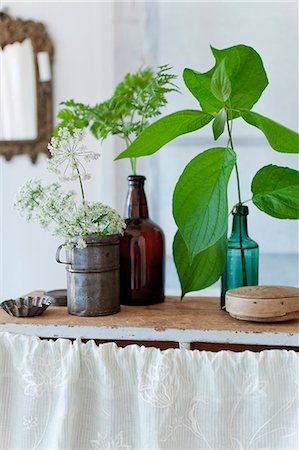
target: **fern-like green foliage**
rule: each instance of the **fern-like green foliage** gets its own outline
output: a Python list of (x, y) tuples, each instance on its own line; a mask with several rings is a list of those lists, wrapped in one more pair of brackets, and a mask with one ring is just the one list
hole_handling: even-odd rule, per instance
[[(174, 83), (176, 76), (170, 73), (171, 67), (167, 65), (159, 67), (157, 71), (150, 67), (144, 69), (140, 69), (134, 74), (129, 73), (125, 75), (124, 79), (118, 84), (112, 97), (102, 103), (98, 103), (94, 106), (78, 103), (73, 100), (62, 102), (63, 108), (59, 111), (58, 116), (60, 122), (55, 131), (56, 135), (59, 128), (66, 127), (71, 131), (75, 128), (89, 128), (92, 133), (97, 139), (104, 140), (110, 135), (115, 135), (125, 140), (126, 147), (149, 125), (150, 119), (161, 114), (160, 109), (167, 104), (166, 95), (172, 91), (178, 91), (177, 87)], [(132, 171), (136, 174), (136, 158), (131, 158)]]

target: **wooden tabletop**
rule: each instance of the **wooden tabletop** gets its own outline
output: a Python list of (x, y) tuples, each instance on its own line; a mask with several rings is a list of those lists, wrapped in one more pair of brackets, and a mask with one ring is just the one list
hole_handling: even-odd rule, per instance
[(114, 315), (98, 317), (81, 317), (69, 315), (65, 307), (49, 307), (41, 316), (26, 318), (15, 318), (0, 309), (0, 331), (5, 331), (42, 337), (56, 337), (112, 340), (160, 341), (193, 342), (208, 342), (263, 345), (299, 346), (299, 320), (276, 323), (259, 323), (242, 321), (231, 318), (228, 313), (220, 310), (219, 298), (203, 297), (186, 297), (182, 302), (176, 297), (168, 297), (164, 303), (150, 306), (122, 306), (120, 312)]

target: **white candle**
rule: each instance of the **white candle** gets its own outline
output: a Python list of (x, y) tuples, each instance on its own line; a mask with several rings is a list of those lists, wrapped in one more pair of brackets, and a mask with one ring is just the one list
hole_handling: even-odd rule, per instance
[(42, 82), (47, 82), (51, 80), (51, 71), (50, 60), (48, 52), (44, 51), (42, 52), (38, 52), (37, 57), (39, 76), (39, 80)]

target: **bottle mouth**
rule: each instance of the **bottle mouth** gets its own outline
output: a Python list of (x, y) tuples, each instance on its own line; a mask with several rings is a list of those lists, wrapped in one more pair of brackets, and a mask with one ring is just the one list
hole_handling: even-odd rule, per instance
[(245, 216), (249, 215), (249, 210), (247, 206), (241, 205), (237, 205), (234, 209), (232, 213), (234, 214), (232, 215), (238, 215)]
[(129, 175), (127, 178), (129, 183), (141, 183), (145, 181), (146, 179), (146, 177), (142, 175)]

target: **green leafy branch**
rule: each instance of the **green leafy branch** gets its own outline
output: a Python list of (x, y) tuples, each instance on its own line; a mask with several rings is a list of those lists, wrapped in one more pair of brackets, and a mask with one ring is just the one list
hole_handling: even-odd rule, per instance
[[(56, 130), (62, 127), (66, 127), (72, 131), (75, 128), (89, 128), (92, 133), (97, 139), (104, 140), (110, 135), (115, 135), (124, 140), (126, 147), (130, 145), (138, 135), (142, 133), (149, 125), (151, 118), (156, 117), (161, 114), (160, 109), (165, 106), (167, 102), (166, 95), (173, 91), (179, 91), (174, 82), (176, 76), (170, 73), (171, 67), (167, 65), (159, 67), (156, 72), (151, 68), (140, 69), (134, 74), (128, 73), (116, 88), (113, 96), (109, 99), (92, 107), (81, 103), (77, 103), (73, 100), (67, 101), (61, 104), (65, 107), (59, 111), (58, 118), (61, 120)], [(132, 171), (136, 176), (136, 157), (130, 157)]]
[[(181, 284), (182, 296), (191, 291), (203, 289), (214, 283), (223, 273), (226, 262), (228, 211), (227, 190), (232, 170), (235, 166), (238, 196), (235, 206), (243, 204), (241, 195), (240, 178), (232, 135), (232, 125), (234, 120), (240, 117), (249, 124), (261, 130), (274, 150), (285, 153), (299, 153), (299, 138), (297, 133), (251, 110), (269, 83), (261, 58), (255, 50), (245, 45), (238, 45), (222, 50), (211, 48), (216, 61), (214, 68), (205, 73), (200, 73), (192, 69), (186, 68), (183, 75), (186, 86), (199, 103), (202, 110), (182, 110), (162, 118), (145, 129), (117, 159), (126, 158), (134, 158), (153, 154), (169, 142), (181, 135), (198, 130), (213, 121), (212, 128), (215, 141), (221, 136), (226, 128), (228, 136), (227, 146), (208, 149), (191, 160), (184, 170), (176, 185), (173, 197), (173, 215), (178, 228), (173, 245), (174, 258)], [(291, 168), (269, 165), (259, 170), (251, 182), (252, 200), (255, 206), (267, 214), (280, 219), (299, 219), (299, 172)], [(245, 265), (242, 272), (246, 276)]]

